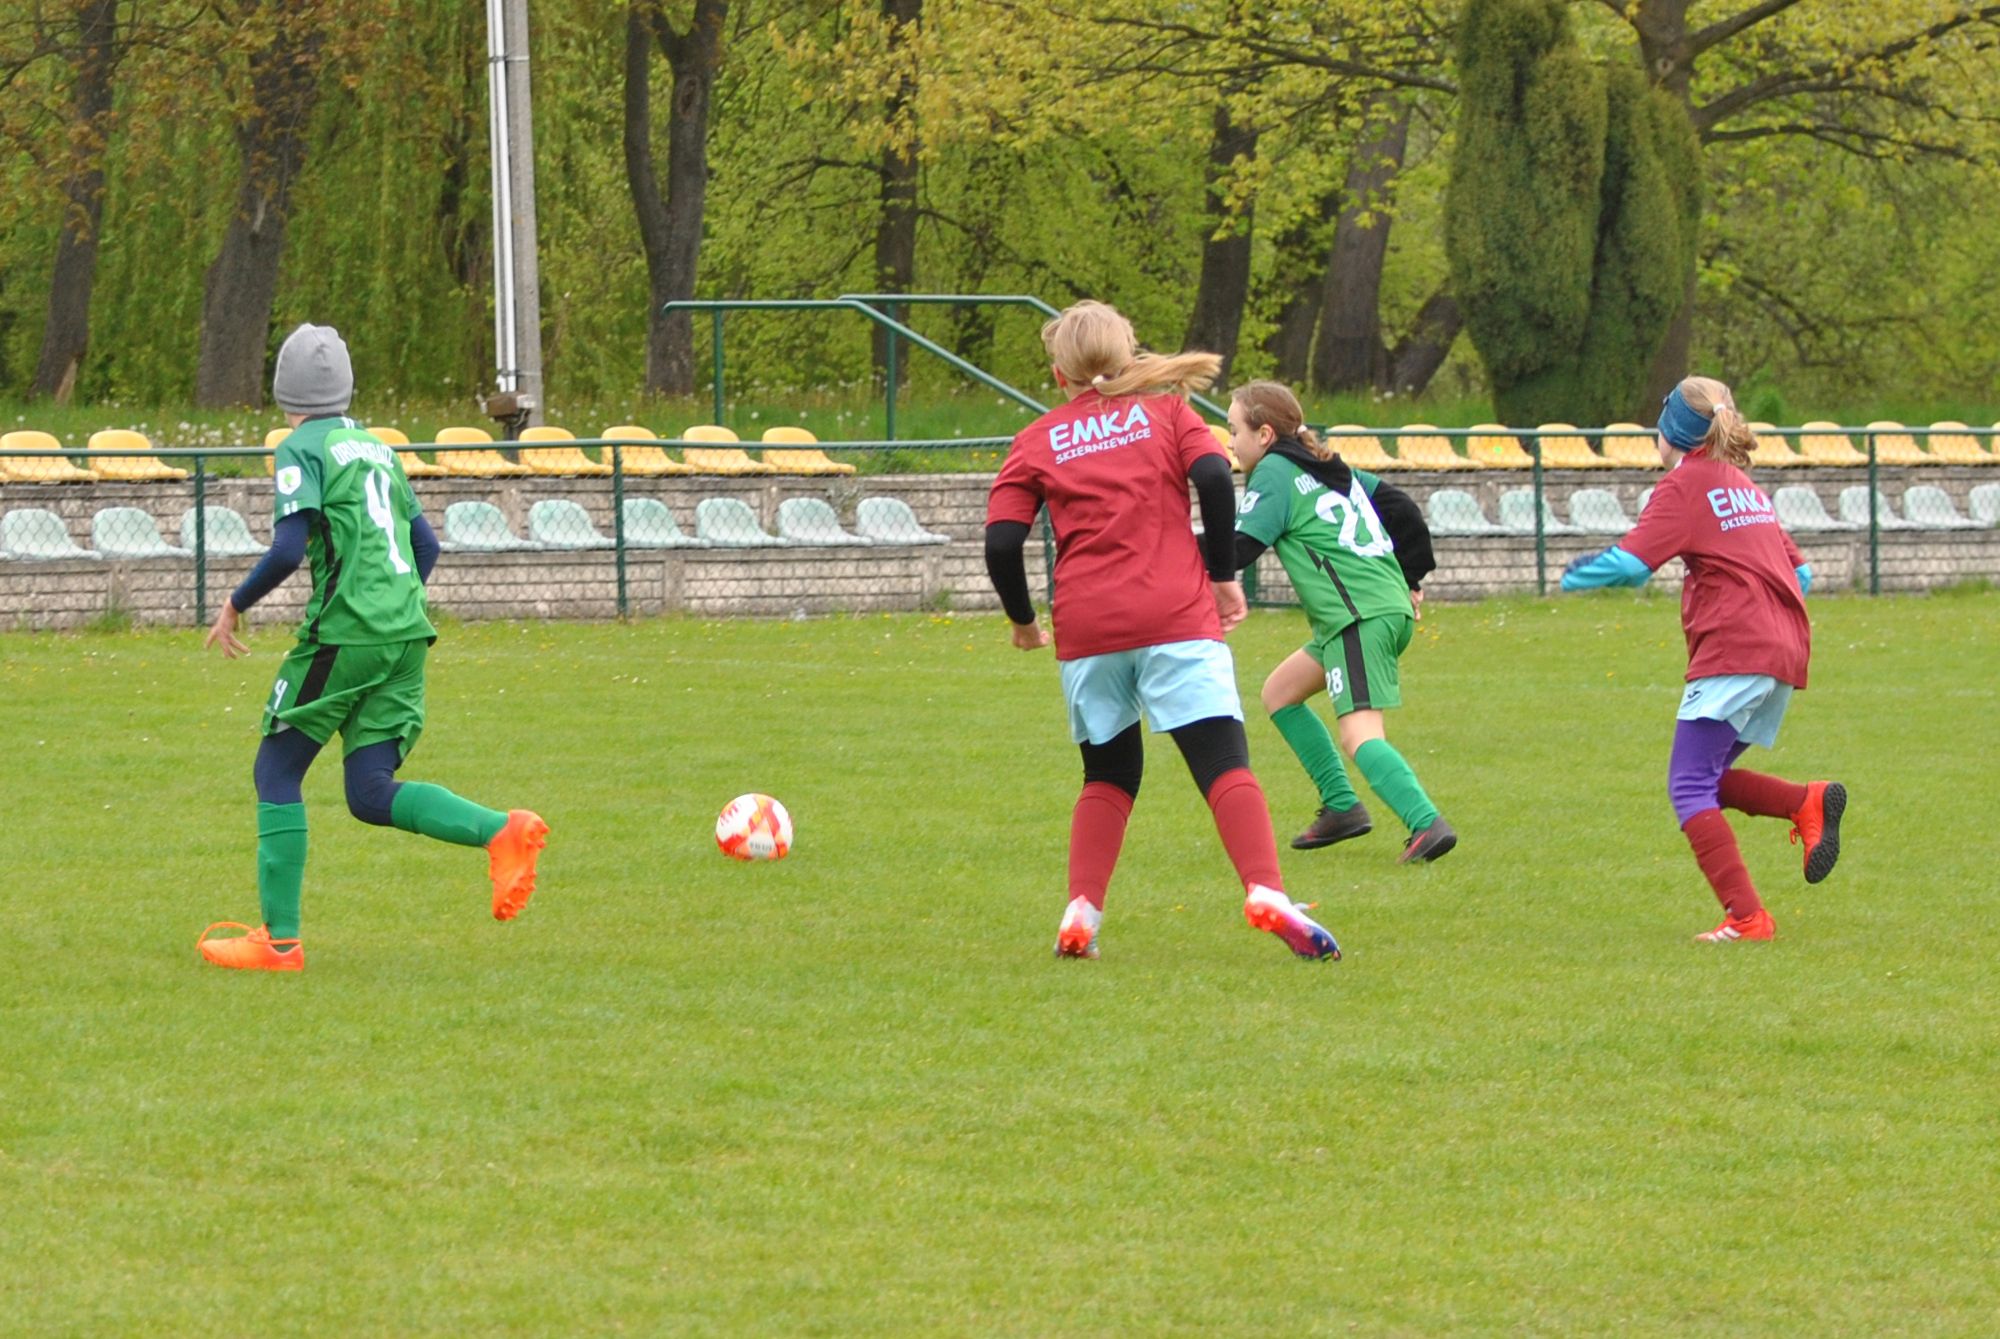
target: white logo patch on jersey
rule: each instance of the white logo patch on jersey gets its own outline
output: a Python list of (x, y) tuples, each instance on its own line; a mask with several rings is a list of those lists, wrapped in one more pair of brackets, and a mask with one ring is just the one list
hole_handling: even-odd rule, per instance
[(298, 491), (302, 484), (302, 469), (297, 466), (287, 466), (278, 470), (276, 476), (276, 487), (281, 494), (289, 495)]

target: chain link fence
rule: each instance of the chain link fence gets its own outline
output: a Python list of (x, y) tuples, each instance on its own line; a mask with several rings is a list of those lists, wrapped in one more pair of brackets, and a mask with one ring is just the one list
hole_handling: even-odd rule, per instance
[[(666, 440), (626, 426), (583, 440), (549, 428), (497, 443), (478, 429), (444, 430), (441, 442), (412, 444), (385, 428), (446, 551), (430, 583), (433, 605), (453, 617), (609, 617), (674, 611), (713, 616), (992, 606), (982, 546), (986, 488), (1007, 438), (819, 443), (792, 429), (746, 445), (713, 428)], [(71, 626), (103, 619), (202, 624), (267, 548), (273, 517), (272, 453), (282, 429), (260, 446), (195, 450), (156, 449), (134, 433), (100, 433), (80, 452), (37, 432), (0, 436), (0, 626)], [(1426, 509), (1440, 566), (1426, 588), (1441, 600), (1550, 588), (1569, 558), (1612, 544), (1633, 525), (1662, 469), (1651, 430), (1639, 426), (1372, 430), (1339, 424), (1323, 431), (1349, 462), (1399, 484)], [(1817, 590), (1913, 590), (2000, 577), (2000, 463), (1994, 429), (1942, 423), (1914, 429), (1880, 421), (1861, 428), (1760, 426), (1750, 474), (1817, 571)], [(1273, 554), (1245, 578), (1258, 603), (1289, 604), (1293, 595)], [(297, 616), (309, 583), (295, 576), (257, 609), (266, 621)], [(1029, 565), (1038, 594), (1047, 594), (1056, 547), (1045, 521)]]

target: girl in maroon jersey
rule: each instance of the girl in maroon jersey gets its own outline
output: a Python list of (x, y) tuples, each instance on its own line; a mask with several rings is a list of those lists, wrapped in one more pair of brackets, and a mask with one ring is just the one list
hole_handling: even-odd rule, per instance
[(1717, 943), (1773, 937), (1776, 925), (1757, 894), (1722, 808), (1792, 820), (1792, 841), (1803, 842), (1805, 880), (1816, 884), (1830, 872), (1839, 855), (1839, 825), (1847, 798), (1840, 782), (1796, 783), (1734, 767), (1751, 743), (1772, 747), (1793, 691), (1805, 688), (1811, 633), (1803, 597), (1811, 584), (1811, 570), (1778, 522), (1770, 500), (1743, 471), (1756, 441), (1722, 382), (1690, 376), (1667, 396), (1658, 424), (1658, 450), (1668, 470), (1633, 530), (1616, 547), (1572, 561), (1561, 582), (1564, 590), (1642, 583), (1667, 560), (1678, 555), (1686, 566), (1681, 612), (1690, 660), (1671, 753), (1668, 790), (1683, 831), (1726, 916), (1722, 924), (1696, 938)]
[[(1082, 752), (1084, 783), (1072, 815), (1068, 901), (1055, 949), (1059, 957), (1095, 957), (1104, 899), (1144, 769), (1140, 717), (1173, 738), (1210, 806), (1221, 840), (1246, 889), (1245, 918), (1282, 938), (1301, 958), (1338, 959), (1336, 940), (1284, 894), (1268, 807), (1251, 770), (1231, 656), (1221, 637), (1245, 617), (1246, 601), (1234, 567), (1234, 490), (1230, 467), (1214, 436), (1180, 396), (1210, 383), (1220, 366), (1210, 354), (1152, 355), (1138, 352), (1130, 322), (1106, 304), (1082, 301), (1049, 322), (1041, 333), (1066, 400), (1017, 434), (990, 493), (986, 541), (987, 566), (1020, 650), (1049, 645), (1031, 602), (1022, 552), (1033, 520), (1046, 505), (1057, 540), (1052, 618), (1072, 736)], [(1199, 545), (1188, 521), (1188, 490), (1193, 483), (1206, 532)]]

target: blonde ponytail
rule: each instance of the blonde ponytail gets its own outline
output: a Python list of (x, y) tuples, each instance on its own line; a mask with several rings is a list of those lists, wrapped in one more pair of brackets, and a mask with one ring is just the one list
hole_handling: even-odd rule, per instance
[(1087, 300), (1073, 305), (1045, 324), (1040, 334), (1053, 364), (1073, 387), (1087, 384), (1109, 398), (1147, 391), (1166, 391), (1182, 395), (1209, 387), (1220, 373), (1222, 358), (1210, 353), (1155, 354), (1139, 352), (1130, 321), (1108, 304)]
[(1699, 448), (1739, 469), (1746, 468), (1756, 444), (1756, 436), (1735, 405), (1729, 387), (1714, 378), (1694, 376), (1682, 380), (1679, 388), (1690, 409), (1711, 418), (1710, 427)]

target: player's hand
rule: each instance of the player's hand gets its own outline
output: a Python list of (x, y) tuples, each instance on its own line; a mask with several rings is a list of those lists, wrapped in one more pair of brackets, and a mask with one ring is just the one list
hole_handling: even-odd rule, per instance
[(1410, 591), (1414, 617), (1416, 621), (1421, 621), (1423, 617), (1422, 609), (1424, 597), (1424, 592), (1420, 588)]
[(1211, 583), (1222, 632), (1226, 635), (1241, 623), (1247, 615), (1247, 601), (1240, 581), (1215, 581)]
[(248, 654), (249, 648), (237, 635), (240, 616), (230, 599), (226, 598), (213, 623), (204, 642), (204, 649), (215, 646), (219, 643), (226, 659), (234, 659)]
[(1041, 649), (1050, 645), (1051, 638), (1046, 630), (1037, 621), (1029, 624), (1011, 624), (1013, 645), (1018, 649), (1025, 651)]

